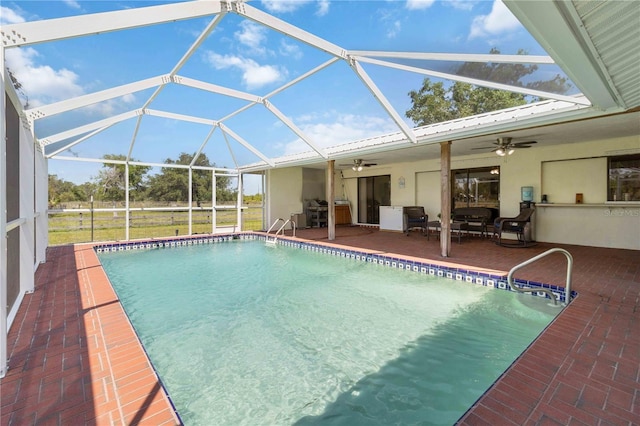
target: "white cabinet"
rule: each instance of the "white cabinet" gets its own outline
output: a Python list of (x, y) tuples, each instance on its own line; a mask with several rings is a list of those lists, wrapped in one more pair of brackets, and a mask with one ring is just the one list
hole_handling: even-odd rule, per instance
[(403, 206), (379, 206), (380, 220), (380, 230), (393, 231), (403, 232), (404, 228), (403, 225)]

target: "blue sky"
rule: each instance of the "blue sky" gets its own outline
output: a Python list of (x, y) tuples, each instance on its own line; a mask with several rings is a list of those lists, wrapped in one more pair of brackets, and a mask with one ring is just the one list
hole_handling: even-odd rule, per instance
[[(536, 55), (546, 54), (500, 1), (434, 1), (420, 0), (398, 1), (272, 1), (250, 1), (253, 6), (349, 50), (380, 50), (467, 53), (488, 53), (494, 46), (507, 55), (522, 49)], [(31, 107), (38, 106), (168, 73), (177, 63), (212, 18), (203, 18), (61, 41), (6, 51), (7, 64), (22, 83)], [(330, 55), (234, 14), (227, 14), (221, 23), (177, 74), (262, 96), (328, 60)], [(269, 100), (319, 146), (328, 146), (399, 130), (343, 60), (338, 62)], [(206, 138), (210, 127), (145, 116), (133, 149), (133, 157), (138, 160), (161, 163), (167, 158), (177, 158), (180, 152), (195, 152)], [(311, 149), (268, 111), (259, 104), (224, 124), (270, 158)], [(114, 1), (19, 1), (3, 0), (0, 20), (4, 24), (156, 5), (163, 2)], [(218, 120), (247, 102), (170, 84), (149, 107), (154, 109)], [(75, 125), (93, 122), (115, 113), (121, 113), (141, 107), (154, 90), (147, 90), (37, 122), (36, 133), (41, 137), (57, 133)], [(401, 116), (411, 106), (407, 92), (421, 88), (423, 76), (366, 64), (364, 68)], [(98, 158), (105, 154), (126, 154), (131, 143), (136, 121), (129, 119), (76, 146), (63, 155)], [(259, 161), (256, 156), (236, 141), (224, 138), (218, 128), (203, 151), (217, 166), (234, 167), (234, 159), (241, 165)], [(64, 179), (80, 183), (96, 175), (101, 165), (50, 160), (50, 172)], [(451, 64), (421, 64), (445, 72)], [(554, 76), (558, 69), (548, 69)]]

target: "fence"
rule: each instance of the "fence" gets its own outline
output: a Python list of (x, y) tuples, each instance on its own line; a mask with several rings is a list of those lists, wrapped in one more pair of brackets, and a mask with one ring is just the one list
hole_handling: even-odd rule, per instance
[[(111, 203), (110, 208), (104, 205), (94, 208), (74, 202), (72, 208), (50, 209), (48, 218), (49, 232), (49, 245), (55, 245), (95, 241), (126, 240), (126, 210)], [(148, 206), (142, 207), (131, 207), (129, 217), (129, 239), (155, 238), (189, 234), (189, 213), (188, 206)], [(212, 221), (213, 212), (211, 206), (192, 207), (192, 234), (212, 233), (214, 228)], [(237, 208), (233, 206), (216, 206), (216, 228), (239, 230), (237, 225)], [(262, 206), (250, 206), (242, 207), (243, 230), (255, 230), (264, 229), (262, 221)]]

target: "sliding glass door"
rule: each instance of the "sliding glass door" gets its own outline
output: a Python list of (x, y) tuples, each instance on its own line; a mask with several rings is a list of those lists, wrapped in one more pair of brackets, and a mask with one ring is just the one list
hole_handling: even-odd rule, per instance
[(463, 207), (478, 207), (499, 208), (500, 172), (499, 167), (488, 167), (486, 168), (462, 169), (453, 171), (452, 189), (453, 201), (452, 208)]
[(358, 179), (358, 223), (376, 224), (380, 224), (379, 206), (384, 205), (390, 205), (390, 175), (381, 175), (383, 176), (362, 177)]

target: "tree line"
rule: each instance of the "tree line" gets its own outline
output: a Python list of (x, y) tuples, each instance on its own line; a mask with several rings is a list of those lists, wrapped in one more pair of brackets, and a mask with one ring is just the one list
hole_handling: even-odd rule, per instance
[[(91, 197), (96, 201), (125, 201), (125, 178), (126, 168), (124, 164), (104, 163), (102, 169), (88, 182), (80, 184), (75, 184), (60, 178), (56, 175), (49, 175), (49, 205), (53, 206), (63, 203), (77, 201), (90, 201)], [(150, 201), (165, 202), (188, 201), (189, 182), (187, 169), (164, 167), (156, 174), (150, 174), (151, 166), (129, 165), (129, 201)], [(212, 171), (195, 169), (192, 172), (192, 201), (198, 204), (212, 201)], [(233, 186), (233, 179), (226, 176), (216, 176), (216, 199), (219, 204), (237, 200), (237, 191)], [(177, 159), (166, 159), (164, 164), (190, 165), (195, 155), (182, 152)], [(214, 167), (205, 154), (200, 154), (194, 164), (195, 166)], [(106, 154), (102, 158), (106, 160), (125, 161), (127, 156), (114, 154)], [(250, 196), (250, 201), (261, 201), (255, 200), (256, 196)], [(132, 158), (132, 162), (138, 161)]]

